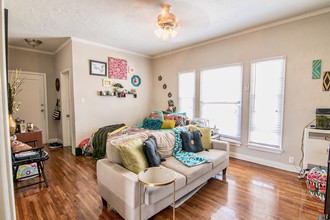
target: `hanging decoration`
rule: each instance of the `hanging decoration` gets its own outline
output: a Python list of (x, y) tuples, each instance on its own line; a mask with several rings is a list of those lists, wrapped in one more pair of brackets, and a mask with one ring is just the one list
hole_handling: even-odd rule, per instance
[(117, 79), (122, 80), (127, 80), (127, 61), (123, 59), (108, 57), (108, 74), (109, 78)]
[(323, 85), (322, 90), (325, 91), (329, 91), (330, 89), (330, 71), (328, 71), (324, 73), (323, 80)]
[(140, 86), (141, 82), (141, 78), (137, 75), (133, 75), (131, 79), (131, 81), (132, 85), (136, 87)]
[(312, 79), (319, 79), (321, 74), (321, 60), (313, 60), (312, 63), (312, 67), (313, 65), (312, 70), (313, 68), (312, 73)]

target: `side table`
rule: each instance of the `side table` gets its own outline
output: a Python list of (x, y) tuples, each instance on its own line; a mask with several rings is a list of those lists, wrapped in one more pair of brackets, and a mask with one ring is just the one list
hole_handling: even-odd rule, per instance
[(142, 212), (141, 208), (143, 200), (142, 201), (141, 188), (141, 183), (145, 185), (152, 186), (164, 186), (173, 183), (173, 219), (175, 219), (175, 181), (177, 176), (175, 172), (167, 168), (161, 167), (151, 167), (139, 172), (137, 177), (139, 181), (139, 186), (140, 194), (139, 192), (140, 198), (140, 204), (139, 215), (140, 213), (139, 219), (141, 220), (142, 218)]

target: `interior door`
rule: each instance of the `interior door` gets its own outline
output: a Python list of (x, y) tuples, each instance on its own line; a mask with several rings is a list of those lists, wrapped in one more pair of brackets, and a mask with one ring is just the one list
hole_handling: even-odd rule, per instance
[(69, 70), (68, 70), (61, 73), (61, 79), (60, 77), (61, 87), (61, 100), (62, 120), (62, 130), (63, 146), (72, 146), (71, 139), (72, 135), (71, 134), (71, 123), (70, 114), (71, 110), (70, 105), (71, 102), (70, 97), (71, 99), (70, 91), (69, 74)]
[[(18, 118), (25, 120), (25, 124), (31, 122), (38, 128), (42, 131), (43, 144), (47, 142), (48, 133), (47, 124), (46, 86), (45, 84), (46, 80), (45, 74), (31, 73), (25, 72), (21, 72), (20, 76), (23, 82), (21, 86), (22, 91), (17, 95), (17, 101), (22, 103), (19, 108), (19, 111), (14, 114), (14, 118), (20, 117)], [(12, 71), (9, 75), (9, 79), (11, 79)]]

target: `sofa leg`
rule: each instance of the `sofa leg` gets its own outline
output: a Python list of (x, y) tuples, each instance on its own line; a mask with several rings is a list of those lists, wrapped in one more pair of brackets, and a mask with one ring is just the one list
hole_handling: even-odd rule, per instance
[(222, 172), (223, 176), (227, 175), (226, 174), (227, 168), (223, 169)]
[(103, 206), (107, 206), (107, 202), (102, 196), (102, 202)]

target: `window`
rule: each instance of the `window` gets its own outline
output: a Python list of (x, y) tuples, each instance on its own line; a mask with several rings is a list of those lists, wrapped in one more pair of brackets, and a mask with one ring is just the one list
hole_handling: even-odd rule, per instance
[(212, 127), (216, 126), (220, 131), (222, 137), (238, 140), (240, 140), (241, 132), (241, 111), (242, 89), (242, 64), (231, 65), (208, 69), (201, 71), (201, 118), (209, 119), (209, 125)]
[(250, 103), (249, 141), (249, 145), (273, 149), (277, 149), (281, 150), (282, 146), (282, 130), (283, 114), (284, 92), (285, 70), (285, 57), (276, 57), (278, 58), (266, 59), (268, 60), (255, 61), (251, 63), (251, 80)]
[(178, 104), (179, 112), (186, 112), (188, 118), (193, 118), (194, 116), (195, 95), (195, 72), (191, 71), (189, 72), (185, 72), (179, 73), (178, 78)]

